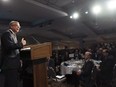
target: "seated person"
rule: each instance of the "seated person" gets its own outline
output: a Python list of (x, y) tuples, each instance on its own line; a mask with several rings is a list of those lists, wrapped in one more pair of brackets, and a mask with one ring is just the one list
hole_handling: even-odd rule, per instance
[(48, 78), (53, 77), (55, 76), (51, 75), (51, 72), (54, 72), (55, 74), (55, 64), (54, 60), (50, 57), (46, 58), (48, 59), (47, 66)]
[(48, 68), (52, 68), (55, 69), (55, 63), (53, 58), (49, 57), (47, 58), (48, 60)]

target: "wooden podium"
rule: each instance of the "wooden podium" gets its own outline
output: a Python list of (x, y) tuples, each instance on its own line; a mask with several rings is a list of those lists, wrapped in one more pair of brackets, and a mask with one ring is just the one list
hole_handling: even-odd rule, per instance
[[(46, 43), (34, 45), (27, 46), (21, 50), (21, 54), (22, 60), (25, 60), (24, 63), (25, 66), (26, 60), (31, 61), (32, 66), (32, 70), (33, 74), (32, 73), (33, 81), (32, 79), (33, 83), (33, 86), (36, 87), (48, 87), (48, 83), (47, 78), (48, 80), (47, 75), (47, 62), (46, 64), (47, 60), (47, 57), (50, 57), (52, 54), (52, 48), (51, 43), (47, 42), (49, 43)], [(27, 84), (30, 82), (25, 83)]]

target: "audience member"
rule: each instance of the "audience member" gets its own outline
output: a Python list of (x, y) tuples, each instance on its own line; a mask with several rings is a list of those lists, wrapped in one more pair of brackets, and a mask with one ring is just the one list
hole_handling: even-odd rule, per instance
[(108, 49), (103, 49), (102, 53), (103, 51), (102, 63), (101, 61), (99, 68), (98, 69), (99, 73), (98, 71), (98, 77), (97, 81), (98, 83), (98, 87), (102, 87), (100, 86), (105, 87), (112, 87), (111, 82), (112, 82), (113, 74), (113, 70), (115, 63), (113, 56), (109, 54), (109, 53)]

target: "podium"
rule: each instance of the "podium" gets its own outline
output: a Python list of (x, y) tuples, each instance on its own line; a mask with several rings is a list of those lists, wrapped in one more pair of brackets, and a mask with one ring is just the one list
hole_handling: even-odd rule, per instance
[(48, 87), (47, 74), (47, 57), (50, 57), (52, 54), (52, 47), (50, 42), (46, 43), (34, 45), (31, 45), (27, 46), (22, 49), (21, 50), (20, 55), (23, 61), (23, 68), (22, 66), (23, 70), (22, 70), (23, 72), (22, 76), (23, 82), (23, 87)]

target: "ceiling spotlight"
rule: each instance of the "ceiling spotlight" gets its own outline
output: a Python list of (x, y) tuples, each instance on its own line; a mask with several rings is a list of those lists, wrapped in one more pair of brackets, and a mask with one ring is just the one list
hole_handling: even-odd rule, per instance
[(70, 16), (71, 19), (74, 17)]
[(79, 14), (77, 13), (75, 13), (71, 16), (75, 19), (77, 19), (79, 16)]
[(98, 14), (101, 12), (101, 6), (99, 5), (97, 5), (93, 7), (92, 12), (97, 15)]
[(9, 2), (11, 0), (1, 0), (4, 2)]
[(85, 14), (88, 14), (88, 11), (86, 11)]
[(108, 0), (106, 4), (108, 8), (109, 9), (111, 10), (116, 9), (116, 1), (114, 0), (110, 0), (109, 2)]

